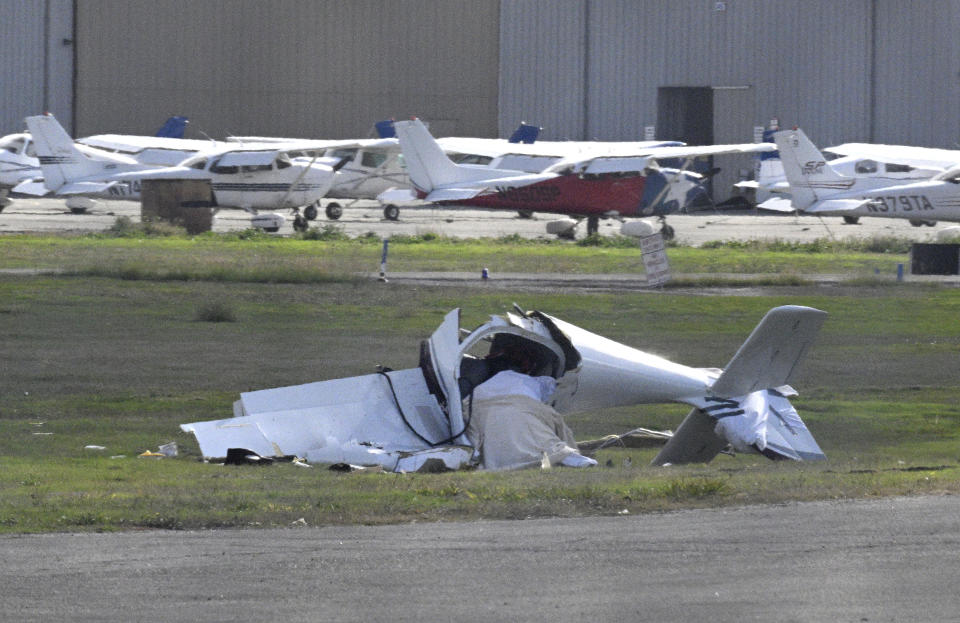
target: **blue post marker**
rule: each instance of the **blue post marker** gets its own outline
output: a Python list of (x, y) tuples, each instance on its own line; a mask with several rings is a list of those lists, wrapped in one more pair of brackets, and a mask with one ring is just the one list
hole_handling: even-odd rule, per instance
[(904, 264), (902, 263), (898, 263), (897, 266), (897, 279), (898, 283), (903, 281), (904, 273)]
[(482, 280), (487, 280), (489, 277), (489, 273), (487, 267), (483, 267), (481, 272), (481, 276)]
[(384, 239), (383, 243), (381, 260), (379, 281), (383, 282), (387, 282), (386, 274), (386, 267), (388, 252), (389, 239)]

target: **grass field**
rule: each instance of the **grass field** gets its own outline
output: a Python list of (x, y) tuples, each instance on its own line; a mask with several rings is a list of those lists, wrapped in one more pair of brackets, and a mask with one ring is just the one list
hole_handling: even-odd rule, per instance
[[(403, 286), (355, 277), (357, 272), (377, 268), (379, 245), (337, 240), (293, 240), (0, 237), (0, 268), (53, 267), (75, 272), (52, 276), (0, 274), (0, 353), (0, 532), (18, 532), (285, 525), (303, 518), (309, 525), (627, 513), (675, 508), (920, 493), (960, 493), (960, 323), (960, 290), (905, 284), (777, 287), (753, 296), (701, 296), (667, 292), (607, 294)], [(655, 449), (602, 449), (599, 468), (498, 473), (466, 472), (435, 474), (334, 473), (317, 466), (228, 467), (202, 463), (192, 437), (179, 432), (179, 423), (227, 417), (240, 391), (367, 373), (378, 363), (397, 368), (416, 366), (418, 341), (431, 333), (448, 309), (462, 307), (465, 328), (510, 308), (512, 303), (539, 309), (619, 341), (695, 366), (723, 366), (767, 309), (785, 303), (811, 305), (831, 313), (796, 385), (795, 405), (830, 459), (818, 464), (775, 464), (754, 456), (720, 457), (707, 466), (649, 468)], [(467, 265), (483, 254), (483, 264), (560, 273), (573, 265), (585, 273), (616, 272), (637, 257), (634, 249), (419, 241), (395, 246), (396, 271)], [(866, 273), (904, 259), (900, 254), (833, 249), (716, 249), (670, 249), (671, 264), (688, 263), (690, 272), (782, 272), (810, 261), (807, 271)], [(580, 440), (638, 427), (674, 428), (687, 411), (682, 405), (655, 405), (581, 414), (567, 419)], [(181, 446), (177, 459), (136, 458), (172, 440)]]

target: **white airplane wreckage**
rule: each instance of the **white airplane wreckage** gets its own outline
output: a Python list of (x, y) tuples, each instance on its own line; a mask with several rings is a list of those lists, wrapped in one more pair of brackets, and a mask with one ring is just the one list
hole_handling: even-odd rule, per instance
[[(298, 457), (313, 463), (377, 466), (396, 472), (418, 471), (433, 459), (431, 467), (501, 469), (551, 465), (587, 466), (597, 462), (580, 454), (561, 415), (616, 406), (668, 402), (687, 403), (692, 409), (652, 462), (656, 465), (708, 462), (722, 451), (762, 454), (771, 459), (818, 460), (826, 457), (787, 398), (797, 394), (789, 385), (827, 316), (824, 311), (802, 306), (781, 306), (769, 311), (724, 369), (688, 367), (611, 340), (538, 311), (505, 313), (461, 336), (459, 308), (449, 312), (433, 335), (421, 343), (419, 367), (400, 370), (380, 369), (373, 374), (242, 393), (231, 418), (180, 425), (185, 432), (194, 433), (204, 458), (219, 459), (238, 453), (260, 457)], [(520, 388), (538, 388), (534, 397)]]

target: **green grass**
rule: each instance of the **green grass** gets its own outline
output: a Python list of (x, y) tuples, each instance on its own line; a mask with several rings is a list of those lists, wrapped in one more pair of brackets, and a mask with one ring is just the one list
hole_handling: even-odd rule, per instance
[[(43, 268), (63, 270), (78, 275), (133, 279), (230, 281), (293, 283), (312, 283), (355, 279), (357, 274), (379, 272), (381, 240), (373, 235), (351, 239), (314, 229), (305, 238), (285, 239), (251, 231), (228, 234), (205, 234), (193, 237), (164, 235), (97, 235), (50, 237), (22, 235), (0, 237), (0, 268)], [(513, 236), (489, 240), (460, 240), (426, 234), (419, 236), (396, 236), (391, 239), (388, 271), (476, 271), (485, 266), (493, 273), (528, 272), (579, 274), (642, 273), (643, 269), (638, 247), (627, 238), (592, 238), (576, 243), (548, 240), (526, 240)], [(851, 278), (896, 274), (896, 264), (907, 262), (907, 251), (897, 239), (869, 244), (820, 241), (802, 244), (775, 242), (763, 244), (719, 243), (702, 248), (672, 246), (667, 253), (674, 273), (745, 274), (769, 274), (781, 279), (801, 280), (806, 274), (844, 274)]]
[[(375, 267), (378, 245), (359, 242), (172, 238), (0, 238), (5, 266), (44, 260), (64, 267), (77, 260), (92, 266), (131, 261), (187, 269), (185, 279), (160, 279), (157, 267), (144, 279), (80, 275), (0, 275), (0, 353), (0, 532), (280, 526), (302, 519), (311, 525), (635, 513), (664, 509), (923, 493), (960, 493), (960, 378), (955, 374), (960, 357), (960, 291), (949, 288), (864, 282), (839, 289), (786, 284), (748, 296), (706, 296), (672, 292), (581, 293), (403, 286), (347, 277), (339, 262), (369, 253)], [(689, 365), (723, 366), (769, 307), (789, 303), (815, 306), (831, 314), (796, 383), (795, 405), (830, 459), (816, 464), (776, 464), (755, 456), (719, 457), (707, 466), (647, 468), (657, 449), (606, 448), (597, 455), (602, 467), (585, 470), (550, 469), (505, 473), (462, 472), (443, 474), (334, 473), (317, 466), (228, 467), (202, 463), (194, 439), (178, 430), (180, 423), (231, 416), (231, 403), (241, 391), (368, 373), (379, 363), (398, 369), (416, 365), (418, 341), (432, 332), (448, 309), (463, 307), (463, 327), (473, 327), (514, 302), (552, 314), (606, 336)], [(688, 408), (669, 404), (610, 409), (567, 418), (579, 439), (590, 439), (638, 427), (675, 428)], [(543, 249), (571, 264), (578, 254), (627, 253), (633, 250), (541, 244), (503, 245), (503, 262), (521, 264)], [(416, 263), (431, 255), (457, 262), (459, 250), (502, 252), (494, 245), (423, 240), (397, 246)], [(303, 282), (245, 280), (245, 276), (275, 264), (291, 270), (330, 260), (325, 279)], [(136, 458), (172, 440), (182, 449), (177, 459)], [(227, 279), (202, 278), (233, 262), (249, 267)], [(784, 251), (792, 264), (821, 251)], [(724, 248), (703, 251), (703, 259), (742, 251)], [(701, 250), (671, 249), (669, 253), (698, 255)], [(227, 311), (233, 321), (214, 322)]]

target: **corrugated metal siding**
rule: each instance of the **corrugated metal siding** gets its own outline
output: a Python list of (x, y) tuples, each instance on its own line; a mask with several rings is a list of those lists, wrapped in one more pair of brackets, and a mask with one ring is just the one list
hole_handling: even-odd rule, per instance
[(72, 122), (72, 0), (4, 0), (0, 5), (0, 118), (0, 135), (22, 131), (24, 127), (23, 117), (48, 110), (55, 112), (68, 129)]
[(584, 81), (586, 4), (580, 0), (554, 0), (550, 1), (502, 0), (500, 15), (500, 92), (499, 111), (501, 136), (505, 136), (523, 120), (543, 127), (541, 138), (551, 140), (582, 139), (584, 131)]
[[(717, 2), (705, 0), (585, 0), (581, 2), (523, 2), (504, 0), (502, 10), (501, 128), (512, 123), (518, 106), (529, 119), (537, 115), (536, 105), (547, 108), (580, 87), (568, 78), (577, 75), (578, 46), (569, 45), (557, 50), (555, 33), (583, 26), (580, 15), (586, 15), (589, 46), (583, 52), (587, 69), (585, 117), (589, 120), (578, 137), (573, 123), (569, 134), (576, 139), (633, 140), (642, 137), (644, 126), (655, 123), (658, 86), (753, 86), (756, 97), (753, 118), (740, 120), (742, 140), (751, 140), (751, 127), (777, 115), (785, 124), (804, 124), (815, 135), (837, 137), (860, 134), (868, 130), (869, 52), (871, 0), (845, 0), (841, 10), (834, 0), (805, 0), (801, 2), (771, 2), (767, 0), (726, 0), (723, 11), (716, 11)], [(577, 112), (564, 110), (562, 119), (577, 120)], [(556, 59), (572, 70), (557, 70)], [(540, 116), (556, 114), (547, 109)], [(522, 63), (522, 71), (510, 66)], [(518, 73), (524, 80), (512, 79)], [(566, 38), (576, 40), (574, 32)]]
[[(150, 132), (170, 113), (190, 116), (192, 135), (257, 134), (334, 138), (366, 136), (375, 121), (389, 117), (422, 116), (438, 135), (453, 133), (492, 137), (497, 133), (498, 0), (406, 0), (391, 2), (359, 0), (353, 2), (297, 0), (230, 0), (131, 2), (127, 0), (101, 0), (94, 5), (78, 5), (78, 56), (77, 121), (81, 132)], [(103, 15), (109, 15), (110, 36), (105, 36)]]
[(917, 10), (918, 4), (892, 0), (877, 0), (876, 72), (877, 76), (875, 142), (924, 145), (949, 148), (960, 148), (960, 53), (957, 34), (960, 30), (960, 3), (955, 0), (928, 0), (922, 3), (923, 11)]

